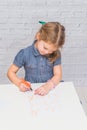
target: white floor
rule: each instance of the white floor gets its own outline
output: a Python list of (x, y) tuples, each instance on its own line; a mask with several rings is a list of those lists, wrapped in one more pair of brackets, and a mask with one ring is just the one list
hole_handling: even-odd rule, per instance
[(87, 87), (75, 87), (76, 90), (79, 97), (80, 101), (82, 105), (86, 115), (87, 115)]

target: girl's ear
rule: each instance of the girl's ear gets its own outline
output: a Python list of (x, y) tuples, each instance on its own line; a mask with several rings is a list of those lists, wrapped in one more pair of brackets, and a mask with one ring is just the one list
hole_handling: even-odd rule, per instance
[(37, 39), (35, 40), (40, 40), (40, 33), (37, 33), (35, 37)]

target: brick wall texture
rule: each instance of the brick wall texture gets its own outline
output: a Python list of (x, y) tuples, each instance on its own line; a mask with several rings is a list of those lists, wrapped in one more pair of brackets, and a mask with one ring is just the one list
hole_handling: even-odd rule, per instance
[[(64, 47), (62, 50), (62, 60), (63, 76), (63, 80), (66, 81), (71, 81), (75, 84), (76, 88), (77, 86), (84, 87), (82, 86), (87, 86), (87, 0), (34, 0), (36, 1), (30, 0), (0, 0), (0, 84), (3, 84), (12, 83), (8, 80), (7, 75), (7, 71), (10, 65), (12, 64), (14, 57), (19, 50), (32, 44), (35, 35), (41, 25), (37, 22), (40, 20), (47, 21), (58, 21), (64, 25), (66, 29), (66, 39)], [(24, 71), (22, 67), (18, 73), (19, 76), (23, 77), (24, 73)]]

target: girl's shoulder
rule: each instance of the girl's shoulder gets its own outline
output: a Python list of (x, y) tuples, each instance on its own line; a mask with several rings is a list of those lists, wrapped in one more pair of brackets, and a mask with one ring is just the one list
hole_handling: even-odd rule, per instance
[(24, 54), (32, 52), (33, 46), (32, 45), (28, 46), (20, 50), (24, 52)]

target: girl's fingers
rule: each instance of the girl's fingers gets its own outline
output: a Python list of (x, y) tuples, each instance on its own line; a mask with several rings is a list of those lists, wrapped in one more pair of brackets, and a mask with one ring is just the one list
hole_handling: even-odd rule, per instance
[(37, 89), (35, 90), (35, 94), (41, 95), (41, 96), (45, 95), (45, 90), (42, 88)]
[(39, 94), (39, 90), (37, 90), (39, 89), (35, 90), (35, 94)]
[(27, 88), (24, 84), (21, 84), (19, 88), (21, 92), (22, 91), (25, 92), (25, 91), (29, 91), (31, 89)]

